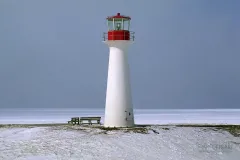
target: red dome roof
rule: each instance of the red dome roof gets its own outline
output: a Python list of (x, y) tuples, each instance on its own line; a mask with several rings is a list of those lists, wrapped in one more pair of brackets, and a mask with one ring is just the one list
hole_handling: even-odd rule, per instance
[(110, 16), (105, 19), (112, 20), (114, 18), (115, 19), (119, 19), (117, 18), (121, 19), (123, 18), (124, 19), (130, 19), (128, 20), (132, 19), (128, 16), (120, 15), (120, 13), (116, 13), (118, 14), (114, 16)]

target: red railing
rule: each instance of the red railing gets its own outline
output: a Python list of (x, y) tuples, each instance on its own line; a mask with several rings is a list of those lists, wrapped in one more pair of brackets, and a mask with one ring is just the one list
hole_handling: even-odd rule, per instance
[(104, 41), (113, 40), (127, 40), (134, 41), (135, 39), (135, 32), (131, 31), (127, 31), (129, 32), (123, 32), (119, 34), (116, 32), (104, 32), (103, 35), (103, 39)]

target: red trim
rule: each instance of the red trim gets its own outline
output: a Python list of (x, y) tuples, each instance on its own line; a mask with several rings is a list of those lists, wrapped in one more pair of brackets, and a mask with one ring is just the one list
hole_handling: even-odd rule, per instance
[(130, 40), (130, 32), (127, 30), (111, 30), (113, 31), (108, 31), (108, 40)]
[(120, 15), (120, 13), (116, 13), (118, 14), (114, 16), (110, 16), (105, 19), (110, 20), (114, 19), (112, 18), (117, 19), (121, 19), (122, 18), (131, 20), (132, 19), (128, 16)]

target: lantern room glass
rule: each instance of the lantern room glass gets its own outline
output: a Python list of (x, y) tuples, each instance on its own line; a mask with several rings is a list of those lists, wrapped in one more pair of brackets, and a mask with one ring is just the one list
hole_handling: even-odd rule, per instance
[(129, 30), (130, 26), (130, 21), (129, 19), (119, 18), (112, 18), (114, 19), (107, 20), (108, 30)]

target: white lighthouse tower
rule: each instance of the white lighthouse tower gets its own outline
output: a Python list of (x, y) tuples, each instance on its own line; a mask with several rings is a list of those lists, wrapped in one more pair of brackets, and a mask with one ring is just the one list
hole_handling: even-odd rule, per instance
[(109, 58), (108, 75), (107, 84), (106, 99), (105, 114), (104, 127), (130, 127), (134, 126), (134, 119), (132, 99), (131, 94), (130, 77), (127, 51), (129, 46), (133, 43), (134, 39), (134, 32), (129, 31), (131, 17), (121, 15), (118, 12), (116, 16), (107, 17), (108, 31), (107, 33), (104, 33), (104, 43), (108, 45), (110, 51), (109, 54)]

